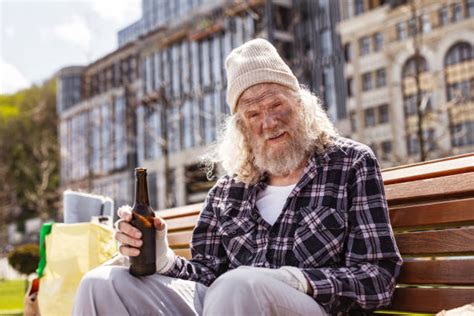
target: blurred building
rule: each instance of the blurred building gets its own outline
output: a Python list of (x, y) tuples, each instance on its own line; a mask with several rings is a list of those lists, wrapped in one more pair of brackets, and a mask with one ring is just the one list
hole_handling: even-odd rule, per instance
[(141, 19), (118, 33), (119, 49), (85, 67), (68, 67), (59, 72), (58, 110), (60, 114), (61, 176), (63, 188), (82, 189), (114, 197), (117, 205), (133, 202), (133, 168), (139, 165), (148, 168), (151, 205), (159, 208), (202, 201), (213, 182), (208, 180), (199, 165), (200, 157), (216, 139), (217, 132), (224, 118), (230, 112), (225, 102), (226, 81), (224, 69), (224, 59), (232, 49), (252, 38), (263, 37), (272, 41), (298, 77), (300, 81), (322, 97), (329, 114), (334, 121), (338, 120), (347, 125), (345, 100), (344, 53), (336, 30), (340, 17), (339, 1), (325, 0), (257, 0), (241, 1), (167, 0), (142, 0), (143, 15)]
[(359, 0), (340, 0), (342, 20), (339, 25), (346, 63), (344, 68), (347, 92), (348, 124), (339, 123), (343, 133), (370, 145), (374, 150), (384, 166), (419, 161), (420, 147), (417, 135), (418, 127), (417, 104), (421, 104), (424, 140), (429, 159), (474, 151), (474, 61), (473, 57), (474, 33), (474, 0), (427, 0), (405, 1)]
[(59, 133), (61, 152), (61, 187), (97, 193), (113, 197), (118, 205), (131, 202), (133, 169), (136, 165), (136, 129), (135, 112), (139, 87), (137, 45), (130, 43), (85, 67), (67, 67), (58, 72), (58, 97), (57, 108), (60, 118)]

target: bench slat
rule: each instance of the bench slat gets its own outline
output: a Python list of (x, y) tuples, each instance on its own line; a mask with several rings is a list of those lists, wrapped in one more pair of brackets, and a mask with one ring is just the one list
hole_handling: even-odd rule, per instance
[(397, 283), (407, 284), (411, 283), (416, 284), (439, 284), (462, 285), (470, 285), (474, 284), (474, 259), (457, 259), (455, 260), (445, 260), (413, 261), (405, 261), (400, 274), (397, 280)]
[(191, 259), (191, 253), (190, 249), (187, 249), (180, 248), (176, 249), (173, 249), (175, 254), (179, 256), (181, 256), (187, 259)]
[(198, 204), (194, 204), (175, 208), (170, 209), (160, 210), (157, 211), (157, 215), (165, 219), (180, 217), (191, 215), (195, 215), (200, 213), (203, 203), (196, 203)]
[(471, 197), (474, 193), (474, 172), (470, 172), (461, 174), (409, 182), (389, 185), (385, 186), (386, 194), (389, 205), (398, 204), (415, 200), (418, 202), (427, 201), (427, 202), (431, 199), (441, 199), (445, 200), (451, 197), (455, 197), (459, 198), (464, 197)]
[(168, 235), (168, 240), (170, 247), (188, 247), (192, 237), (192, 231), (182, 231), (184, 232), (180, 232), (170, 233)]
[(401, 233), (396, 233), (395, 235), (396, 241), (400, 251), (403, 255), (433, 255), (474, 253), (474, 228), (461, 228), (457, 229), (451, 229), (432, 231)]
[(168, 232), (172, 232), (176, 230), (193, 229), (198, 221), (199, 215), (192, 215), (194, 216), (189, 216), (183, 217), (173, 218), (166, 220), (166, 222), (168, 226)]
[(417, 226), (431, 226), (453, 224), (461, 224), (465, 225), (474, 223), (474, 198), (469, 199), (455, 200), (436, 203), (425, 204), (400, 208), (390, 208), (390, 219), (393, 228)]
[(450, 175), (474, 171), (474, 154), (471, 153), (467, 154), (419, 163), (406, 166), (400, 166), (383, 170), (382, 175), (385, 185), (391, 184), (411, 181), (448, 175)]
[(400, 311), (436, 313), (444, 309), (447, 310), (462, 306), (474, 302), (474, 288), (468, 288), (464, 289), (456, 288), (396, 288), (394, 296), (390, 309)]

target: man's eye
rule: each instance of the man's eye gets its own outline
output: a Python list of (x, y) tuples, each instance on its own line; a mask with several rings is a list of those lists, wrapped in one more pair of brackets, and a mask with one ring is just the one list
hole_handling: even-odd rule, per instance
[(258, 115), (258, 113), (251, 113), (251, 115), (250, 113), (248, 117), (251, 118), (256, 118)]

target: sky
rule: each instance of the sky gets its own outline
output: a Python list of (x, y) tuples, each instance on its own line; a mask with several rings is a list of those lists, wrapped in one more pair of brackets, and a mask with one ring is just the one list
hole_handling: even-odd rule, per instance
[(0, 0), (0, 94), (13, 93), (32, 84), (38, 84), (45, 80), (50, 78), (62, 67), (73, 65), (86, 65), (118, 48), (117, 32), (140, 18), (141, 14), (141, 0)]

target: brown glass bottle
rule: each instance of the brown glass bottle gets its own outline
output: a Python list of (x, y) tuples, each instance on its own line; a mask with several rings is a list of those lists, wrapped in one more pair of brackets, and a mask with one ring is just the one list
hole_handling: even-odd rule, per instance
[(130, 257), (130, 273), (135, 276), (144, 276), (156, 273), (156, 250), (155, 246), (156, 242), (156, 231), (154, 225), (154, 219), (155, 215), (149, 203), (147, 184), (146, 169), (142, 168), (135, 168), (136, 183), (135, 202), (132, 208), (132, 219), (131, 224), (142, 232), (142, 246), (139, 248), (140, 254), (134, 257)]

